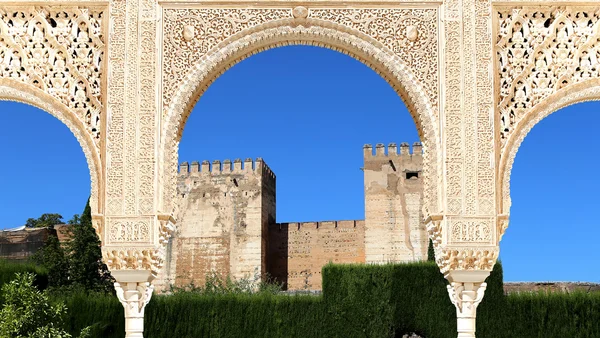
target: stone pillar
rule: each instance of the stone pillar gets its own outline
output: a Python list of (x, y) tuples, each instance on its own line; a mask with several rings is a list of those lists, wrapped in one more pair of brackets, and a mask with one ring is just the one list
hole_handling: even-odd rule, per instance
[(434, 247), (436, 262), (444, 276), (451, 283), (447, 287), (451, 302), (456, 306), (458, 337), (475, 337), (476, 311), (477, 307), (483, 298), (486, 287), (485, 280), (492, 270), (498, 256), (498, 246), (493, 244), (497, 243), (494, 220), (487, 218), (473, 217), (466, 219), (462, 217), (454, 219), (450, 216), (435, 215), (430, 217), (426, 220), (429, 236), (432, 240)]
[(458, 338), (475, 338), (476, 324), (476, 310), (478, 305), (482, 301), (487, 284), (484, 281), (490, 273), (489, 271), (454, 271), (449, 274), (448, 279), (451, 283), (447, 287), (451, 302), (455, 305), (457, 316), (457, 324)]
[(111, 273), (117, 281), (114, 284), (117, 296), (124, 308), (125, 318), (125, 338), (139, 338), (143, 337), (144, 323), (144, 310), (151, 298), (154, 287), (150, 283), (153, 278), (151, 271), (137, 270), (118, 270)]

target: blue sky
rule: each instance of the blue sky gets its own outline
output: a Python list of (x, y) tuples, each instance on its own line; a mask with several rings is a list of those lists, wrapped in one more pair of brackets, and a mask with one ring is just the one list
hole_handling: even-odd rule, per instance
[[(186, 126), (180, 148), (180, 161), (187, 161), (262, 157), (277, 175), (277, 217), (279, 222), (364, 218), (362, 163), (362, 147), (365, 143), (418, 142), (415, 124), (403, 103), (389, 85), (371, 69), (350, 57), (328, 49), (304, 46), (292, 46), (269, 50), (250, 57), (223, 74), (208, 90), (196, 106)], [(600, 179), (593, 175), (599, 165), (597, 128), (600, 124), (599, 103), (591, 102), (568, 107), (543, 120), (527, 137), (518, 153), (511, 178), (513, 203), (510, 226), (501, 243), (501, 255), (506, 281), (600, 281), (595, 268), (599, 254), (594, 248), (600, 231), (595, 215), (599, 201)], [(89, 194), (89, 174), (84, 156), (76, 140), (66, 127), (49, 114), (23, 104), (0, 101), (0, 154), (2, 161), (0, 168), (0, 229), (21, 225), (28, 219), (46, 212), (61, 213), (66, 220), (82, 210)]]

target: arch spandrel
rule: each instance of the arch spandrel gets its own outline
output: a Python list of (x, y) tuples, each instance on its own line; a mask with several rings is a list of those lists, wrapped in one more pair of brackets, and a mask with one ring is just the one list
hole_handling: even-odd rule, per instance
[[(437, 119), (438, 114), (437, 33), (437, 8), (423, 9), (308, 9), (304, 7), (277, 9), (164, 9), (164, 31), (165, 35), (163, 69), (163, 121), (161, 157), (163, 180), (162, 204), (164, 212), (173, 212), (177, 169), (177, 154), (178, 144), (185, 122), (197, 100), (217, 77), (234, 64), (251, 55), (266, 49), (292, 44), (305, 44), (325, 47), (349, 54), (372, 68), (391, 84), (406, 104), (415, 121), (425, 148), (425, 176), (433, 178), (426, 181), (426, 192), (427, 210), (437, 210), (438, 200), (437, 182), (439, 134)], [(395, 27), (385, 28), (385, 22)]]
[(553, 112), (571, 104), (600, 98), (600, 6), (567, 6), (541, 7), (537, 6), (497, 7), (495, 52), (497, 61), (498, 133), (500, 141), (498, 155), (498, 175), (497, 188), (499, 192), (499, 240), (507, 228), (511, 202), (510, 195), (510, 176), (515, 156), (524, 138), (537, 123)]

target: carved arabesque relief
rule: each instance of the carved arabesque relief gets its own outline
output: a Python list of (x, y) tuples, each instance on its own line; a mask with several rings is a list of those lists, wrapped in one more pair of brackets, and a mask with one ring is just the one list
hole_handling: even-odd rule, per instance
[(495, 48), (498, 68), (498, 92), (499, 134), (501, 142), (499, 170), (499, 176), (501, 180), (503, 225), (499, 228), (499, 239), (508, 225), (508, 216), (511, 203), (509, 190), (511, 169), (519, 146), (532, 127), (549, 114), (570, 104), (600, 98), (599, 78), (600, 56), (600, 6), (558, 6), (556, 7), (520, 7), (514, 8), (500, 7), (495, 11), (497, 18), (496, 28), (497, 36)]
[(13, 7), (0, 7), (0, 76), (17, 80), (37, 88), (54, 97), (68, 108), (84, 125), (98, 148), (100, 143), (102, 106), (101, 87), (104, 50), (105, 52), (103, 17), (103, 8), (56, 7), (32, 7), (17, 6)]
[(600, 50), (600, 7), (553, 7), (549, 8), (531, 7), (524, 7), (519, 9), (499, 8), (496, 14), (498, 19), (497, 28), (498, 32), (496, 50), (498, 60), (500, 129), (500, 134), (503, 146), (515, 127), (535, 105), (559, 90), (587, 79), (598, 77)]
[(164, 9), (164, 46), (163, 93), (164, 121), (163, 138), (165, 146), (162, 150), (163, 180), (162, 209), (173, 214), (178, 142), (186, 119), (197, 99), (204, 91), (222, 72), (245, 57), (265, 49), (291, 44), (307, 44), (327, 47), (351, 55), (369, 65), (385, 78), (399, 93), (415, 118), (425, 150), (424, 175), (433, 179), (426, 180), (425, 199), (429, 204), (424, 210), (437, 210), (437, 155), (438, 151), (437, 96), (437, 9), (431, 9), (277, 9)]

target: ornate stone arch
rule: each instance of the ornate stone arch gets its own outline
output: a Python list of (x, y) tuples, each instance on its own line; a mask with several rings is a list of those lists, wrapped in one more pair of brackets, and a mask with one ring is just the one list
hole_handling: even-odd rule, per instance
[[(509, 216), (511, 204), (510, 191), (510, 178), (513, 165), (516, 155), (521, 144), (531, 129), (543, 119), (553, 113), (568, 106), (578, 103), (600, 99), (600, 78), (593, 78), (575, 84), (560, 90), (549, 96), (535, 106), (524, 115), (514, 127), (514, 130), (507, 140), (500, 156), (499, 174), (498, 176), (501, 180), (497, 188), (501, 191), (500, 212), (503, 215)], [(501, 236), (508, 225), (505, 224), (500, 234)]]
[(87, 127), (81, 121), (76, 114), (66, 107), (55, 98), (42, 90), (33, 86), (14, 79), (0, 77), (0, 100), (7, 101), (13, 101), (27, 104), (43, 110), (55, 117), (67, 126), (79, 143), (85, 155), (90, 175), (91, 184), (90, 205), (93, 214), (102, 214), (102, 206), (99, 200), (102, 177), (101, 178), (102, 168), (101, 161), (94, 142), (87, 131)]
[[(415, 75), (409, 66), (388, 48), (375, 39), (359, 31), (334, 23), (322, 20), (299, 18), (294, 13), (295, 19), (276, 20), (261, 24), (235, 34), (218, 44), (194, 63), (175, 93), (170, 97), (170, 101), (164, 108), (159, 165), (163, 182), (159, 185), (163, 190), (161, 194), (161, 205), (164, 212), (176, 214), (174, 202), (177, 170), (178, 147), (185, 123), (195, 104), (211, 83), (230, 67), (244, 59), (261, 51), (285, 45), (311, 45), (329, 48), (351, 56), (367, 65), (383, 77), (394, 89), (405, 103), (417, 126), (425, 151), (424, 161), (425, 191), (424, 197), (425, 213), (438, 211), (438, 179), (441, 166), (438, 162), (438, 156), (440, 149), (438, 122), (437, 102), (432, 102), (431, 97), (437, 98), (437, 93), (428, 93), (425, 85)], [(437, 79), (434, 85), (437, 89)]]

